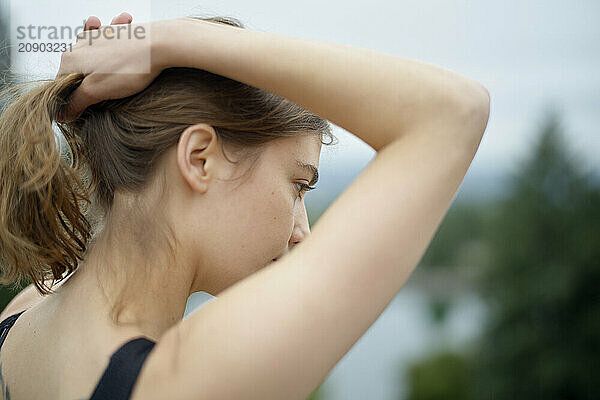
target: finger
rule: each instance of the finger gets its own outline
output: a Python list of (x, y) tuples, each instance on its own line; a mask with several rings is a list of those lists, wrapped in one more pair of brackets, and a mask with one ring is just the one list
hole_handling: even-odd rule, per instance
[(93, 89), (91, 83), (91, 76), (87, 76), (81, 83), (71, 94), (68, 100), (68, 105), (64, 111), (64, 113), (57, 118), (59, 122), (66, 122), (71, 121), (79, 117), (86, 108), (100, 101), (97, 97), (93, 95)]
[(124, 12), (119, 15), (113, 18), (113, 19), (110, 24), (112, 25), (117, 24), (127, 24), (132, 22), (133, 18), (129, 13), (125, 12)]
[[(79, 58), (73, 54), (73, 52), (67, 50), (61, 53), (61, 58), (58, 72), (55, 78), (56, 79), (62, 76), (67, 75), (74, 73), (84, 74), (85, 72), (80, 65), (82, 63), (75, 60)], [(73, 48), (77, 48), (74, 45)]]
[(84, 31), (88, 30), (97, 29), (101, 26), (101, 23), (98, 17), (94, 16), (90, 16), (86, 21), (84, 28)]
[(86, 41), (90, 36), (90, 32), (93, 30), (93, 31), (97, 31), (100, 27), (95, 27), (97, 28), (91, 29), (89, 29), (78, 33), (76, 37), (75, 45), (79, 44), (79, 42), (85, 39)]

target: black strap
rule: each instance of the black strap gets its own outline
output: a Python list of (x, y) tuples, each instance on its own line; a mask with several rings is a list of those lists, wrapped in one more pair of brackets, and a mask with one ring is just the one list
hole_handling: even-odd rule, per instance
[[(154, 347), (155, 342), (145, 337), (138, 337), (129, 341), (120, 347), (111, 357), (109, 363), (93, 393), (90, 400), (127, 400), (131, 394), (134, 385), (145, 360)], [(24, 311), (10, 316), (0, 322), (0, 348), (1, 348), (10, 329), (18, 318)]]
[(12, 315), (0, 322), (0, 348), (1, 348), (10, 329), (18, 318), (25, 310), (24, 310), (20, 312)]
[(131, 340), (122, 346), (111, 356), (109, 364), (101, 378), (92, 395), (90, 400), (127, 400), (131, 394), (134, 385), (145, 360), (153, 348), (156, 343), (153, 341), (144, 337), (139, 337)]

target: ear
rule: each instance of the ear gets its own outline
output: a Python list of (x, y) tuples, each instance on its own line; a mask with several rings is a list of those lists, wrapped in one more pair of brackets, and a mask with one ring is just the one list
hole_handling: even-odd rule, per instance
[(204, 123), (200, 123), (188, 127), (182, 133), (179, 139), (177, 147), (177, 161), (178, 167), (183, 177), (193, 191), (197, 191), (203, 193), (208, 189), (208, 185), (211, 180), (215, 178), (215, 169), (220, 153), (219, 140), (213, 127)]

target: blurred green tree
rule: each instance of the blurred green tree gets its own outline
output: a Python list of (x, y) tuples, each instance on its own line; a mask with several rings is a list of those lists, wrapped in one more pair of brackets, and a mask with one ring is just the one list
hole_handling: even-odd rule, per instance
[(416, 400), (466, 399), (469, 393), (470, 378), (469, 365), (463, 356), (449, 351), (445, 351), (428, 357), (416, 363), (409, 368), (408, 373), (408, 380), (410, 383), (410, 400)]
[(508, 199), (499, 205), (495, 220), (486, 231), (492, 253), (488, 267), (484, 272), (478, 286), (491, 308), (491, 318), (473, 362), (480, 373), (476, 383), (476, 397), (512, 398), (581, 399), (600, 398), (596, 372), (600, 356), (600, 188), (594, 185), (590, 172), (584, 172), (564, 140), (559, 116), (551, 110), (544, 124), (534, 150), (511, 177), (512, 189)]
[(453, 204), (448, 211), (443, 221), (423, 256), (419, 264), (419, 268), (426, 269), (455, 268), (458, 261), (457, 259), (459, 250), (463, 244), (481, 238), (483, 234), (485, 220), (482, 217), (482, 209), (481, 205), (475, 204)]
[[(463, 211), (454, 213), (448, 224), (444, 221), (425, 260), (433, 260), (439, 265), (443, 259), (456, 260), (453, 248), (473, 235), (465, 231), (464, 225), (475, 224), (475, 232), (485, 241), (490, 253), (474, 284), (489, 306), (490, 317), (482, 335), (462, 356), (442, 354), (415, 363), (409, 370), (408, 399), (454, 399), (508, 398), (585, 399), (600, 398), (600, 391), (595, 381), (600, 351), (600, 190), (589, 169), (586, 173), (563, 139), (563, 132), (558, 114), (550, 110), (543, 122), (538, 139), (529, 155), (519, 163), (508, 179), (508, 195), (477, 212), (485, 212), (485, 219)], [(462, 391), (465, 376), (470, 378), (469, 391)], [(458, 379), (456, 368), (447, 366), (452, 362), (463, 372)], [(446, 239), (453, 244), (438, 245)]]

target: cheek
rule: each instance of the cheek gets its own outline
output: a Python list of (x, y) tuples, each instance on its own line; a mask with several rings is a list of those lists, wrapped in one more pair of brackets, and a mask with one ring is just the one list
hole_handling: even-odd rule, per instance
[(257, 247), (258, 253), (258, 257), (269, 261), (274, 257), (286, 251), (293, 230), (294, 222), (294, 202), (292, 190), (284, 187), (269, 190), (265, 192), (260, 204), (260, 211), (255, 220), (258, 226), (256, 234), (256, 242), (253, 241)]
[(233, 208), (235, 215), (231, 239), (238, 243), (236, 247), (239, 251), (237, 257), (241, 257), (239, 265), (249, 263), (248, 267), (252, 270), (259, 265), (286, 251), (294, 226), (294, 208), (295, 204), (293, 191), (293, 187), (288, 187), (270, 187), (244, 194)]
[(287, 242), (293, 229), (294, 219), (294, 202), (292, 196), (291, 191), (279, 190), (281, 191), (271, 191), (268, 193), (269, 201), (267, 202), (265, 212), (267, 216), (266, 220), (270, 222), (267, 227), (273, 236), (272, 239), (278, 242), (282, 241)]

